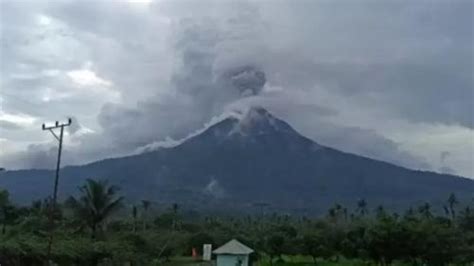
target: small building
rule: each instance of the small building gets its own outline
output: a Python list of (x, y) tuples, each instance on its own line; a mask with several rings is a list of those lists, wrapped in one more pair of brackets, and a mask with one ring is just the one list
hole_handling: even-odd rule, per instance
[(217, 261), (216, 266), (249, 266), (249, 255), (255, 251), (234, 239), (232, 240), (228, 242), (222, 246), (212, 252), (217, 256)]

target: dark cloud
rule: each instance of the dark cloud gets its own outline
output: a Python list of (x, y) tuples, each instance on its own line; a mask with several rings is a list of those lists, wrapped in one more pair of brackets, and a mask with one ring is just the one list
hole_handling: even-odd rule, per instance
[[(265, 73), (250, 61), (245, 65), (229, 65), (224, 68), (215, 68), (219, 58), (215, 47), (228, 41), (215, 26), (214, 22), (206, 19), (201, 21), (186, 21), (180, 24), (176, 29), (175, 51), (179, 62), (177, 70), (173, 73), (170, 86), (172, 93), (162, 96), (139, 102), (135, 107), (129, 108), (111, 104), (105, 105), (99, 116), (99, 122), (106, 135), (110, 136), (116, 144), (123, 145), (130, 147), (142, 146), (148, 143), (170, 137), (179, 139), (200, 128), (213, 117), (222, 114), (225, 106), (240, 98), (259, 94), (266, 82)], [(130, 132), (129, 128), (138, 129)]]
[[(234, 1), (166, 2), (156, 1), (147, 6), (121, 2), (99, 1), (94, 2), (68, 1), (2, 2), (1, 35), (2, 42), (1, 103), (5, 113), (22, 113), (35, 118), (35, 122), (22, 131), (3, 125), (1, 136), (14, 146), (17, 141), (23, 144), (30, 135), (30, 143), (47, 143), (47, 136), (38, 137), (37, 130), (42, 120), (54, 120), (73, 114), (81, 121), (81, 126), (70, 131), (66, 163), (76, 163), (129, 153), (138, 147), (170, 137), (176, 139), (187, 136), (229, 108), (251, 104), (261, 104), (289, 122), (305, 135), (325, 145), (414, 168), (439, 169), (449, 167), (465, 175), (472, 175), (472, 167), (459, 157), (472, 157), (473, 112), (473, 2), (464, 0), (444, 1), (304, 1), (238, 2)], [(22, 166), (39, 165), (55, 145), (51, 144), (30, 147), (22, 152)], [(430, 127), (440, 128), (427, 136), (425, 131)], [(440, 161), (439, 154), (444, 151), (452, 153)], [(74, 82), (70, 72), (77, 74)]]
[[(246, 95), (248, 96), (253, 95), (257, 95), (261, 92), (266, 81), (265, 73), (261, 70), (253, 66), (243, 66), (233, 69), (229, 70), (222, 76), (223, 82), (223, 87), (231, 86), (238, 90), (241, 95)], [(224, 84), (229, 82), (231, 84)]]
[(441, 151), (440, 158), (441, 163), (443, 163), (444, 164), (449, 156), (451, 155), (451, 152), (447, 151), (443, 151), (442, 153)]
[(439, 168), (439, 172), (449, 174), (456, 174), (456, 171), (452, 168), (448, 166), (447, 166), (449, 162), (448, 163), (448, 159), (451, 155), (451, 152), (447, 151), (444, 151), (440, 153), (440, 163), (441, 167)]
[(38, 169), (53, 168), (55, 167), (55, 162), (57, 154), (57, 150), (55, 150), (53, 146), (40, 144), (32, 144), (28, 146), (26, 150), (12, 154), (2, 157), (1, 163), (8, 169), (25, 168), (34, 168)]
[(405, 167), (417, 169), (428, 169), (432, 170), (432, 166), (423, 158), (419, 156), (413, 155), (401, 148), (400, 144), (379, 134), (374, 130), (348, 126), (340, 125), (330, 122), (332, 117), (338, 116), (338, 111), (314, 105), (306, 105), (299, 99), (290, 94), (285, 94), (271, 93), (268, 95), (248, 99), (244, 99), (234, 104), (234, 107), (259, 106), (263, 106), (270, 110), (278, 117), (290, 122), (291, 125), (302, 134), (314, 140), (322, 145), (335, 148), (346, 152), (358, 154), (367, 157), (394, 163)]

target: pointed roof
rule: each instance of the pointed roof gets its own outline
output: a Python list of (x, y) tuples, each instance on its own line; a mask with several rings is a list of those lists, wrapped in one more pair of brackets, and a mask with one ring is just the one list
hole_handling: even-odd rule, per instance
[(214, 254), (226, 254), (241, 255), (245, 254), (246, 255), (253, 253), (254, 251), (250, 248), (241, 243), (235, 239), (230, 240), (230, 241), (218, 248), (213, 251)]

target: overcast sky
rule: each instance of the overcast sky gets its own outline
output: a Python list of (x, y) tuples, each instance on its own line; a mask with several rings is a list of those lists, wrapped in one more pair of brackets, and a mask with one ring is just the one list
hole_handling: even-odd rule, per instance
[[(198, 130), (217, 117), (230, 110), (259, 104), (320, 144), (409, 167), (474, 177), (473, 1), (452, 0), (406, 1), (387, 0), (357, 1), (243, 1), (235, 2), (138, 0), (124, 1), (23, 1), (1, 0), (0, 155), (0, 166), (11, 169), (28, 167), (51, 168), (55, 166), (56, 143), (50, 134), (41, 130), (41, 123), (73, 117), (74, 122), (65, 139), (64, 164), (78, 164), (133, 153), (148, 144), (182, 138)], [(255, 86), (253, 91), (243, 91), (234, 81)]]

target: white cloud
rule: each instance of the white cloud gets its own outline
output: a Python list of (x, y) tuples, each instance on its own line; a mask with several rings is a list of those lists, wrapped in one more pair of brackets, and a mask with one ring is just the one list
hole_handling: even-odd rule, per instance
[[(415, 124), (401, 125), (398, 130), (388, 131), (385, 133), (398, 139), (404, 149), (412, 153), (422, 156), (434, 166), (438, 169), (440, 169), (446, 166), (453, 169), (458, 174), (473, 177), (474, 169), (474, 130), (459, 125), (423, 124)], [(449, 151), (449, 160), (440, 160), (440, 155), (446, 152)]]
[(132, 4), (145, 5), (149, 5), (155, 0), (125, 0), (128, 2)]
[(67, 72), (67, 74), (72, 80), (72, 81), (78, 85), (83, 86), (103, 86), (108, 87), (112, 85), (112, 82), (109, 81), (101, 78), (96, 75), (97, 74), (92, 71), (87, 69), (82, 69), (78, 70), (74, 70)]
[(48, 26), (52, 23), (52, 19), (49, 17), (41, 14), (37, 16), (38, 24), (42, 25), (43, 26)]
[(0, 110), (0, 121), (4, 121), (20, 125), (21, 126), (31, 126), (36, 120), (36, 118), (22, 113), (14, 114), (5, 112), (2, 110)]

